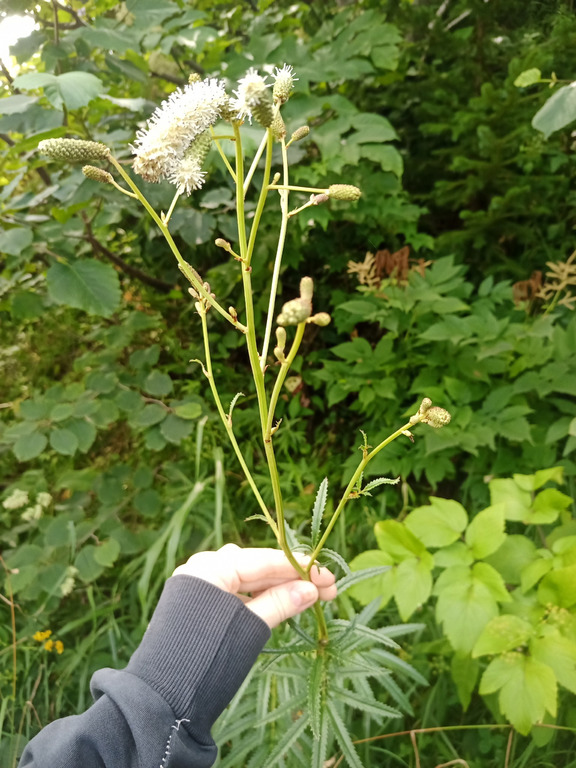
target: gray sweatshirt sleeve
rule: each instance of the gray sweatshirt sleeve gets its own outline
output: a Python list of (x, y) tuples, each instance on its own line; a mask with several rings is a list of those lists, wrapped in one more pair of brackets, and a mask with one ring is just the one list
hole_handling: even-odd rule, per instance
[(216, 748), (210, 733), (212, 725), (231, 699), (250, 669), (270, 635), (269, 627), (237, 598), (200, 579), (179, 574), (168, 580), (143, 640), (124, 670), (103, 669), (93, 675), (91, 689), (95, 702), (85, 713), (61, 719), (46, 726), (26, 747), (18, 768), (182, 768), (208, 768), (216, 759)]

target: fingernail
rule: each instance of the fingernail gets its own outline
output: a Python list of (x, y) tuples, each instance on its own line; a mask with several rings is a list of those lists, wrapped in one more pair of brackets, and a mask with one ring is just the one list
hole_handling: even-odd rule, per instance
[(307, 603), (313, 602), (316, 598), (317, 594), (316, 590), (313, 585), (303, 582), (293, 587), (290, 593), (291, 599), (294, 605), (299, 607)]

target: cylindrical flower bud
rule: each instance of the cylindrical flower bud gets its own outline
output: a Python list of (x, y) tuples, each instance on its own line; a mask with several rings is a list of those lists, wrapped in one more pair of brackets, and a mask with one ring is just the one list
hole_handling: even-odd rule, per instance
[(283, 305), (282, 310), (277, 319), (278, 325), (285, 326), (297, 325), (307, 320), (311, 313), (311, 301), (300, 298), (289, 301)]
[(112, 184), (114, 180), (112, 175), (108, 172), (94, 166), (87, 165), (82, 168), (82, 172), (86, 178), (91, 180), (96, 181), (101, 183)]
[(315, 324), (315, 325), (323, 327), (327, 326), (331, 321), (331, 317), (328, 313), (324, 312), (319, 312), (308, 318), (307, 323)]
[(274, 185), (278, 184), (279, 181), (281, 177), (281, 174), (278, 172), (277, 171), (274, 175), (271, 183)]
[(440, 428), (450, 423), (451, 419), (450, 413), (444, 409), (439, 407), (434, 406), (427, 409), (425, 416), (421, 421), (435, 428)]
[(303, 277), (300, 282), (300, 298), (311, 302), (313, 295), (313, 288), (314, 286), (313, 279), (309, 277)]
[(274, 118), (271, 125), (271, 129), (274, 137), (277, 141), (281, 141), (286, 135), (286, 127), (283, 119), (280, 113), (277, 113)]
[(309, 126), (305, 125), (300, 127), (294, 131), (291, 137), (290, 141), (295, 142), (301, 140), (309, 135), (310, 131)]
[(352, 185), (340, 184), (334, 184), (329, 187), (327, 194), (333, 199), (347, 201), (357, 201), (362, 194), (360, 189)]
[(71, 139), (48, 139), (40, 142), (38, 146), (39, 151), (53, 159), (66, 160), (70, 162), (88, 162), (96, 160), (107, 160), (110, 156), (110, 151), (108, 147), (102, 143), (90, 141)]
[(224, 120), (228, 122), (238, 122), (238, 107), (235, 99), (229, 99), (225, 101), (220, 111), (220, 117)]
[(424, 398), (421, 403), (419, 410), (419, 414), (423, 414), (427, 412), (432, 406), (432, 400), (429, 398)]
[(259, 96), (257, 101), (251, 109), (253, 116), (262, 127), (267, 128), (271, 126), (274, 118), (273, 99), (269, 88), (265, 88), (261, 95)]
[(229, 242), (222, 238), (217, 238), (215, 241), (215, 245), (229, 252), (231, 251), (231, 246)]
[(230, 315), (234, 321), (237, 321), (238, 316), (236, 308), (232, 306), (231, 305), (228, 309), (228, 311)]
[(286, 341), (286, 330), (282, 327), (278, 327), (276, 330), (277, 345), (274, 349), (274, 354), (277, 359), (281, 363), (285, 361), (285, 356), (284, 352)]

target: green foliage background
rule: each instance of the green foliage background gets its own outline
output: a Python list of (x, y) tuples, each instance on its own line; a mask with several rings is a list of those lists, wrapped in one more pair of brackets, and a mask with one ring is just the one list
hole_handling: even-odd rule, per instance
[[(99, 666), (124, 664), (141, 636), (163, 580), (187, 553), (226, 542), (269, 544), (261, 522), (243, 522), (255, 510), (248, 488), (225, 442), (205, 383), (189, 360), (203, 355), (197, 317), (166, 244), (135, 204), (114, 190), (86, 179), (78, 169), (48, 163), (34, 151), (41, 139), (70, 136), (104, 142), (129, 165), (129, 143), (154, 107), (193, 72), (236, 80), (251, 66), (293, 64), (300, 81), (284, 113), (289, 133), (306, 122), (311, 137), (294, 148), (294, 184), (321, 186), (340, 180), (363, 188), (358, 205), (333, 203), (294, 219), (289, 230), (281, 294), (291, 298), (303, 273), (314, 277), (317, 306), (333, 314), (334, 324), (306, 338), (306, 363), (282, 398), (277, 449), (290, 526), (299, 533), (308, 522), (315, 491), (324, 475), (347, 480), (356, 462), (360, 428), (373, 443), (389, 434), (425, 395), (455, 415), (449, 430), (420, 432), (414, 445), (396, 443), (370, 466), (370, 473), (401, 476), (400, 490), (386, 489), (348, 509), (330, 543), (347, 561), (377, 546), (373, 527), (425, 504), (429, 495), (457, 499), (476, 512), (489, 504), (488, 479), (562, 466), (566, 493), (575, 497), (576, 403), (576, 317), (567, 307), (515, 306), (511, 285), (554, 261), (565, 261), (573, 249), (575, 164), (570, 126), (545, 139), (530, 123), (550, 95), (545, 86), (516, 87), (513, 81), (528, 68), (571, 81), (576, 20), (570, 3), (468, 2), (269, 2), (74, 1), (54, 14), (50, 6), (6, 0), (3, 11), (35, 13), (39, 29), (11, 48), (21, 67), (15, 82), (5, 73), (0, 112), (0, 316), (2, 324), (0, 462), (2, 500), (22, 489), (37, 512), (38, 494), (49, 492), (53, 499), (42, 515), (1, 507), (2, 593), (17, 600), (18, 667), (14, 678), (11, 619), (5, 602), (0, 630), (1, 728), (10, 750), (0, 750), (2, 768), (42, 723), (86, 708), (89, 675)], [(475, 692), (465, 713), (448, 666), (442, 629), (426, 606), (418, 617), (427, 626), (405, 653), (430, 682), (428, 690), (412, 679), (403, 721), (347, 713), (346, 725), (358, 739), (406, 728), (490, 722), (502, 717), (497, 704)], [(234, 240), (233, 191), (213, 152), (207, 160), (207, 183), (171, 219), (176, 240), (222, 302), (236, 302), (237, 271), (212, 244), (216, 236)], [(266, 483), (261, 453), (252, 436), (254, 394), (246, 389), (247, 362), (235, 334), (210, 316), (215, 368), (224, 402), (245, 391), (235, 411), (235, 428), (255, 477)], [(346, 266), (383, 247), (393, 252), (404, 246), (431, 266), (402, 285), (390, 278), (375, 291), (359, 285)], [(446, 735), (424, 743), (422, 757), (437, 763), (458, 757), (502, 766), (508, 735), (495, 730), (478, 737)], [(571, 735), (534, 734), (515, 743), (509, 765), (573, 765)], [(264, 315), (278, 212), (271, 207), (265, 210), (254, 268), (257, 313)], [(359, 749), (366, 765), (388, 760), (411, 766), (413, 748), (399, 737), (392, 752), (378, 740)], [(31, 635), (48, 627), (66, 646), (61, 656), (43, 651)], [(145, 193), (158, 209), (168, 209), (173, 190), (149, 185)], [(556, 723), (574, 726), (576, 709), (566, 693)], [(391, 606), (375, 615), (379, 627), (399, 621)], [(377, 701), (399, 703), (382, 682)], [(551, 532), (531, 529), (516, 533), (532, 541)], [(351, 616), (353, 602), (344, 594), (338, 610)], [(279, 746), (266, 742), (265, 755)]]

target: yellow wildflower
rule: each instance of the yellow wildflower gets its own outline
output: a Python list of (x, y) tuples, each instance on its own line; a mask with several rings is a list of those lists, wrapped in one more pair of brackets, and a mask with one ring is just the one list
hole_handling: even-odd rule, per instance
[(38, 631), (33, 635), (33, 639), (38, 642), (43, 642), (48, 639), (51, 635), (52, 634), (51, 630), (47, 630), (43, 631)]
[(64, 647), (62, 641), (58, 640), (55, 643), (55, 649), (56, 651), (59, 655), (63, 653)]
[(49, 652), (52, 651), (52, 650), (54, 646), (54, 641), (50, 639), (51, 640), (47, 640), (44, 644), (44, 649)]

